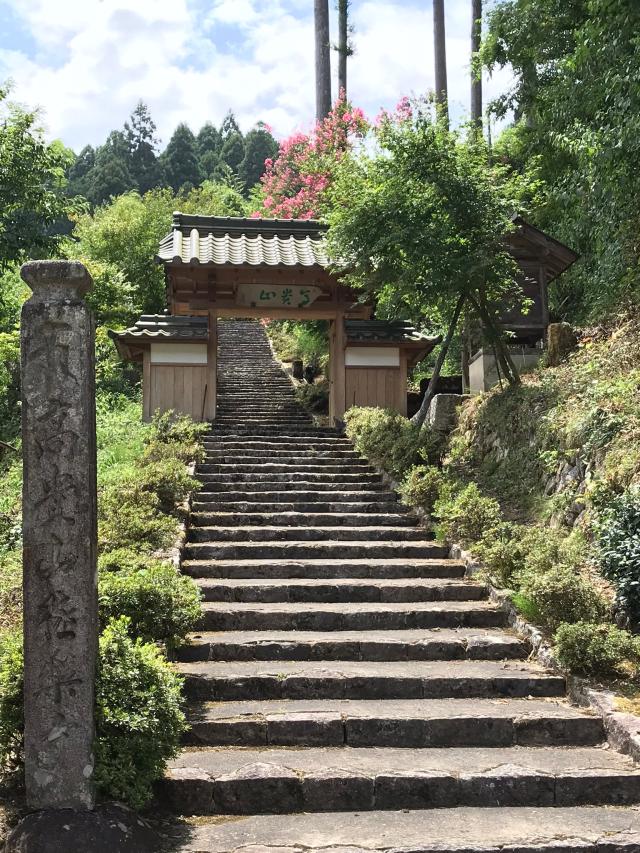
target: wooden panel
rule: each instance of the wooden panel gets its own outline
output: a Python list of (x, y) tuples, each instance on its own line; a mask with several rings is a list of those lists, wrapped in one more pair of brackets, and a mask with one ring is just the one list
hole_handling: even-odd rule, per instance
[(357, 406), (374, 406), (402, 411), (402, 370), (397, 368), (345, 368), (345, 389), (346, 407)]
[(155, 364), (150, 366), (149, 405), (151, 414), (158, 410), (162, 412), (169, 410), (190, 415), (196, 421), (202, 420), (202, 415), (204, 391), (207, 377), (207, 365), (169, 365)]

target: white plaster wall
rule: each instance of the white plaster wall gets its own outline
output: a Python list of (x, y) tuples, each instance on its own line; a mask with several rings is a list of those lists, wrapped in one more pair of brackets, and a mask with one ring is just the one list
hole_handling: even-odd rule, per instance
[(399, 348), (387, 347), (347, 347), (345, 353), (345, 367), (400, 367), (400, 352)]
[(151, 363), (176, 364), (207, 364), (207, 344), (167, 343), (153, 343), (150, 349)]

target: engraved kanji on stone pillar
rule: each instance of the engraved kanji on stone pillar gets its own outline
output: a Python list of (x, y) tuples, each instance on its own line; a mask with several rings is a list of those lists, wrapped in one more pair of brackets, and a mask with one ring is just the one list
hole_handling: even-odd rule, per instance
[(92, 809), (94, 804), (93, 766), (95, 672), (97, 649), (96, 472), (94, 364), (94, 323), (83, 295), (93, 286), (91, 278), (83, 264), (72, 261), (36, 261), (24, 265), (20, 274), (34, 292), (23, 308), (21, 326), (22, 386), (22, 429), (24, 462), (23, 517), (24, 548), (25, 768), (28, 804), (34, 809), (55, 808)]

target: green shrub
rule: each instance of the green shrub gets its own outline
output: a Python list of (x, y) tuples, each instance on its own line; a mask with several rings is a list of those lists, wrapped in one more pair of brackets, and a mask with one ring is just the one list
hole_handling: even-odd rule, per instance
[(124, 615), (130, 620), (130, 629), (133, 636), (148, 642), (156, 641), (164, 643), (171, 650), (182, 644), (190, 631), (194, 630), (201, 615), (200, 594), (197, 586), (191, 579), (178, 573), (172, 564), (157, 560), (147, 560), (143, 569), (129, 562), (119, 571), (108, 570), (101, 573), (99, 580), (99, 609), (101, 622), (104, 626), (112, 618)]
[(491, 575), (504, 587), (517, 586), (517, 577), (523, 568), (526, 551), (523, 541), (523, 533), (526, 529), (519, 525), (507, 522), (502, 522), (485, 530), (479, 541), (473, 544), (473, 553)]
[(317, 414), (328, 414), (329, 410), (329, 383), (326, 381), (310, 384), (306, 383), (297, 387), (295, 392), (298, 402), (305, 408), (312, 413)]
[(96, 697), (96, 782), (100, 791), (107, 797), (122, 800), (134, 808), (144, 807), (151, 797), (153, 783), (162, 776), (167, 762), (177, 754), (186, 724), (182, 706), (180, 679), (155, 646), (132, 640), (129, 635), (127, 621), (123, 618), (111, 622), (101, 635)]
[(0, 550), (0, 632), (14, 629), (20, 624), (22, 617), (23, 583), (22, 572), (22, 549), (9, 551)]
[(600, 566), (603, 574), (615, 587), (618, 599), (636, 621), (640, 618), (640, 492), (636, 488), (616, 497), (601, 511), (597, 534)]
[(140, 466), (136, 479), (141, 489), (156, 495), (159, 501), (159, 508), (166, 513), (174, 513), (194, 489), (199, 485), (197, 480), (190, 476), (183, 462), (173, 458), (167, 458), (161, 461), (149, 462)]
[(99, 547), (102, 552), (135, 544), (145, 546), (150, 550), (168, 546), (176, 534), (176, 519), (161, 513), (158, 496), (146, 490), (136, 481), (127, 480), (112, 483), (100, 491), (98, 502), (99, 532)]
[(22, 636), (20, 632), (14, 631), (0, 635), (0, 770), (4, 774), (14, 774), (21, 769), (23, 758), (23, 740), (22, 736), (24, 724), (23, 715), (23, 657)]
[(606, 617), (608, 609), (605, 599), (593, 585), (571, 567), (561, 564), (541, 574), (527, 573), (522, 578), (521, 593), (535, 608), (543, 625), (553, 631), (563, 622), (576, 622), (581, 621), (596, 622)]
[(140, 467), (149, 463), (163, 462), (167, 460), (177, 460), (186, 466), (193, 462), (203, 462), (205, 455), (205, 450), (201, 443), (197, 442), (177, 442), (165, 443), (152, 438), (145, 445), (144, 451), (139, 461)]
[(452, 543), (456, 542), (468, 546), (481, 540), (485, 532), (499, 524), (502, 519), (499, 504), (493, 499), (483, 495), (475, 484), (471, 483), (456, 494), (444, 496), (435, 503), (434, 512), (438, 519), (436, 534), (440, 540)]
[(556, 631), (554, 639), (556, 655), (562, 666), (576, 673), (588, 676), (606, 678), (629, 675), (631, 671), (636, 671), (640, 662), (640, 640), (630, 633), (611, 624), (600, 624), (584, 621), (573, 624), (562, 623)]
[(129, 547), (121, 547), (101, 553), (98, 557), (98, 566), (99, 574), (107, 572), (132, 571), (140, 571), (147, 568), (151, 559), (148, 553), (143, 549), (136, 549)]
[(421, 430), (400, 414), (392, 410), (378, 408), (354, 407), (345, 414), (347, 436), (353, 441), (358, 452), (382, 468), (394, 478), (401, 478), (411, 467), (424, 461), (436, 462), (441, 448), (441, 439), (426, 427)]
[(410, 469), (400, 488), (401, 494), (407, 504), (421, 509), (427, 513), (431, 514), (437, 501), (450, 486), (448, 480), (441, 470), (434, 466), (419, 465)]
[(157, 412), (153, 417), (151, 423), (151, 432), (147, 442), (156, 441), (165, 444), (196, 444), (200, 442), (202, 436), (208, 431), (209, 427), (207, 423), (195, 423), (188, 415), (176, 414), (172, 409), (161, 414)]

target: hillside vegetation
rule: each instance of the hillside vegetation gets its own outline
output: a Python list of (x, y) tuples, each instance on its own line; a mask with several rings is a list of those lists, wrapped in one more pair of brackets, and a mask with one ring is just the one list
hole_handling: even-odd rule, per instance
[(513, 599), (523, 614), (553, 636), (557, 654), (562, 663), (576, 672), (608, 679), (635, 676), (640, 662), (640, 642), (633, 633), (640, 615), (640, 324), (635, 318), (622, 318), (608, 328), (583, 333), (578, 350), (557, 368), (543, 367), (523, 377), (521, 386), (495, 389), (463, 404), (458, 428), (446, 441), (423, 431), (419, 438), (407, 420), (375, 409), (352, 409), (347, 415), (348, 431), (359, 448), (400, 481), (405, 501), (430, 513), (438, 538), (465, 546), (481, 561), (495, 585), (512, 589)]

